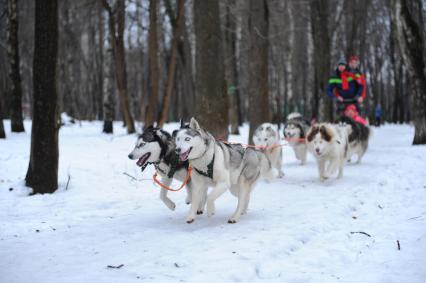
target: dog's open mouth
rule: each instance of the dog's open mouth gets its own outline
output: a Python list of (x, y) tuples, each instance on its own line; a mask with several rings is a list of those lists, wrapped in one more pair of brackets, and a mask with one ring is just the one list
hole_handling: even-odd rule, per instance
[(137, 166), (141, 167), (145, 165), (151, 154), (150, 152), (147, 153), (143, 155), (143, 156), (139, 158), (137, 162), (136, 161)]
[(191, 147), (185, 152), (180, 154), (179, 157), (181, 161), (185, 161), (187, 160), (192, 149), (192, 147)]

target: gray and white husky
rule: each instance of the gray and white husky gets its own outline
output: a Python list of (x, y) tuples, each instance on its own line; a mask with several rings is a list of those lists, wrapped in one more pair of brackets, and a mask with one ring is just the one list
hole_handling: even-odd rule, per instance
[(284, 136), (287, 140), (289, 144), (293, 149), (296, 159), (301, 161), (302, 166), (306, 163), (307, 153), (307, 146), (304, 140), (307, 132), (310, 126), (309, 122), (304, 119), (300, 113), (295, 112), (290, 114), (289, 114), (287, 118), (287, 122), (284, 128)]
[(354, 154), (358, 155), (356, 163), (360, 163), (363, 156), (367, 150), (370, 136), (371, 135), (371, 131), (370, 127), (357, 122), (350, 118), (345, 116), (339, 119), (339, 123), (345, 125), (348, 133), (349, 148), (347, 156), (349, 162)]
[[(187, 175), (188, 163), (187, 161), (181, 161), (175, 151), (176, 146), (174, 140), (170, 134), (163, 130), (149, 125), (138, 138), (135, 146), (131, 153), (127, 156), (133, 160), (139, 160), (135, 163), (140, 167), (142, 171), (150, 164), (154, 165), (158, 173), (161, 177), (161, 182), (165, 185), (169, 187), (174, 178), (182, 182)], [(176, 206), (174, 202), (168, 198), (166, 189), (162, 188), (161, 187), (160, 198), (169, 209), (174, 210)], [(189, 204), (191, 200), (192, 181), (190, 180), (186, 185), (187, 192), (186, 203)], [(199, 209), (197, 213), (201, 213)]]
[(278, 173), (262, 152), (249, 148), (245, 149), (240, 145), (230, 145), (217, 140), (208, 132), (200, 127), (196, 120), (193, 117), (190, 122), (189, 128), (184, 128), (179, 130), (176, 135), (176, 149), (179, 154), (181, 161), (189, 161), (190, 165), (193, 169), (191, 177), (192, 183), (192, 197), (191, 208), (186, 220), (188, 224), (195, 220), (197, 210), (208, 187), (214, 187), (207, 197), (207, 212), (208, 216), (212, 216), (215, 212), (215, 200), (230, 188), (231, 193), (238, 198), (238, 204), (235, 213), (229, 218), (228, 223), (236, 223), (241, 215), (247, 211), (251, 191), (261, 175), (269, 179), (273, 179), (277, 177)]
[(282, 170), (282, 148), (280, 145), (280, 138), (279, 133), (271, 123), (263, 123), (256, 129), (253, 135), (253, 141), (256, 146), (266, 147), (263, 151), (267, 157), (270, 161), (273, 167), (277, 169), (279, 173), (278, 177), (281, 178), (285, 175)]

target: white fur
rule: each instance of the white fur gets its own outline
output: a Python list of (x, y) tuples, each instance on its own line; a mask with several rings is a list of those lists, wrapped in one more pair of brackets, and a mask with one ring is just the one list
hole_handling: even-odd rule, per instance
[(263, 123), (257, 128), (253, 137), (253, 141), (256, 146), (267, 147), (264, 152), (274, 168), (276, 168), (278, 172), (278, 177), (280, 178), (284, 177), (284, 173), (282, 170), (282, 148), (280, 145), (280, 138), (279, 133), (274, 126), (270, 123)]
[[(222, 195), (225, 191), (229, 189), (233, 195), (238, 197), (238, 202), (237, 209), (228, 221), (229, 223), (233, 223), (237, 222), (241, 214), (246, 213), (250, 198), (250, 194), (258, 178), (259, 174), (252, 176), (248, 175), (252, 172), (246, 171), (242, 172), (244, 166), (244, 162), (237, 168), (231, 167), (229, 152), (225, 151), (214, 139), (210, 134), (202, 130), (196, 120), (193, 117), (190, 122), (190, 128), (201, 133), (202, 136), (191, 136), (187, 134), (185, 129), (179, 131), (176, 136), (176, 148), (182, 153), (189, 152), (188, 159), (193, 167), (203, 171), (207, 173), (207, 167), (214, 155), (213, 174), (213, 178), (206, 177), (194, 170), (191, 177), (193, 183), (191, 209), (186, 219), (187, 223), (191, 223), (195, 220), (197, 208), (206, 194), (208, 187), (212, 187), (212, 191), (208, 195), (206, 200), (208, 217), (214, 215), (215, 211), (215, 200)], [(256, 164), (256, 168), (259, 172), (259, 164), (260, 166), (260, 174), (267, 177), (276, 177), (277, 171), (270, 172), (266, 167), (269, 163), (265, 156), (261, 153), (261, 157)], [(257, 158), (258, 154), (253, 154), (249, 157)], [(209, 144), (205, 144), (208, 140)]]
[(307, 140), (308, 149), (313, 154), (317, 161), (320, 180), (323, 181), (329, 178), (338, 170), (338, 174), (337, 178), (341, 178), (343, 175), (343, 169), (346, 159), (345, 148), (347, 148), (347, 134), (345, 128), (329, 124), (320, 124), (318, 125), (314, 125), (308, 132), (308, 137), (315, 127), (325, 127), (331, 136), (331, 140), (328, 143), (322, 136), (320, 132), (314, 135), (313, 139), (310, 141)]

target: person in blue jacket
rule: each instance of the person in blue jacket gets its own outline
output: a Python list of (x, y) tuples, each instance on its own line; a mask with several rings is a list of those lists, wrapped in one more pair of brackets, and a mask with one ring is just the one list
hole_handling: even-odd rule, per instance
[(328, 80), (327, 95), (331, 98), (337, 100), (337, 113), (342, 116), (346, 106), (354, 104), (359, 112), (361, 112), (360, 106), (358, 101), (361, 96), (363, 92), (363, 85), (353, 78), (353, 74), (347, 71), (346, 63), (345, 59), (341, 59), (338, 61), (338, 65), (334, 75), (330, 77), (329, 82)]
[(381, 108), (380, 104), (377, 104), (377, 105), (375, 109), (375, 126), (378, 127), (381, 125), (382, 108)]

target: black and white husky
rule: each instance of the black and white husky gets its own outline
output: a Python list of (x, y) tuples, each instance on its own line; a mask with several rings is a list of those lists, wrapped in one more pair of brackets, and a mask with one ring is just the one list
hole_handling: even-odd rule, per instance
[(176, 149), (182, 161), (189, 161), (190, 165), (193, 169), (191, 177), (192, 183), (192, 199), (190, 211), (186, 221), (191, 224), (195, 219), (197, 210), (208, 187), (213, 187), (213, 189), (207, 197), (207, 212), (208, 216), (212, 216), (215, 212), (215, 200), (229, 189), (233, 195), (238, 197), (238, 204), (235, 212), (228, 221), (230, 223), (236, 223), (241, 215), (247, 211), (251, 191), (261, 175), (269, 179), (273, 179), (277, 177), (278, 173), (262, 152), (249, 148), (245, 149), (240, 145), (230, 145), (217, 140), (208, 132), (200, 127), (196, 120), (193, 117), (190, 122), (189, 128), (184, 128), (179, 130), (176, 135)]
[(306, 164), (307, 152), (307, 146), (305, 140), (306, 134), (310, 126), (309, 122), (304, 119), (300, 113), (293, 113), (289, 114), (287, 118), (287, 122), (284, 128), (284, 136), (287, 140), (289, 144), (293, 149), (297, 160), (300, 160), (302, 165)]
[(360, 163), (363, 156), (368, 148), (369, 138), (371, 134), (370, 127), (354, 121), (354, 120), (348, 117), (344, 116), (345, 117), (340, 118), (340, 124), (346, 125), (346, 127), (348, 134), (349, 148), (347, 156), (349, 162), (354, 154), (358, 155), (357, 156), (357, 163)]
[[(138, 138), (135, 147), (128, 156), (131, 160), (137, 160), (136, 164), (140, 167), (142, 171), (150, 164), (154, 165), (158, 173), (161, 177), (161, 182), (168, 187), (172, 182), (173, 178), (182, 181), (186, 178), (188, 166), (188, 161), (181, 161), (175, 151), (176, 146), (174, 140), (170, 134), (163, 130), (149, 125)], [(174, 210), (176, 206), (174, 202), (168, 198), (166, 189), (162, 188), (161, 187), (160, 198), (169, 209)], [(187, 192), (186, 203), (189, 204), (191, 200), (192, 181), (190, 180), (186, 185)]]
[(282, 148), (280, 145), (280, 138), (279, 133), (271, 123), (263, 123), (256, 129), (253, 135), (253, 141), (256, 146), (265, 147), (264, 152), (271, 163), (273, 167), (277, 169), (279, 173), (278, 177), (281, 178), (285, 175), (282, 170)]

